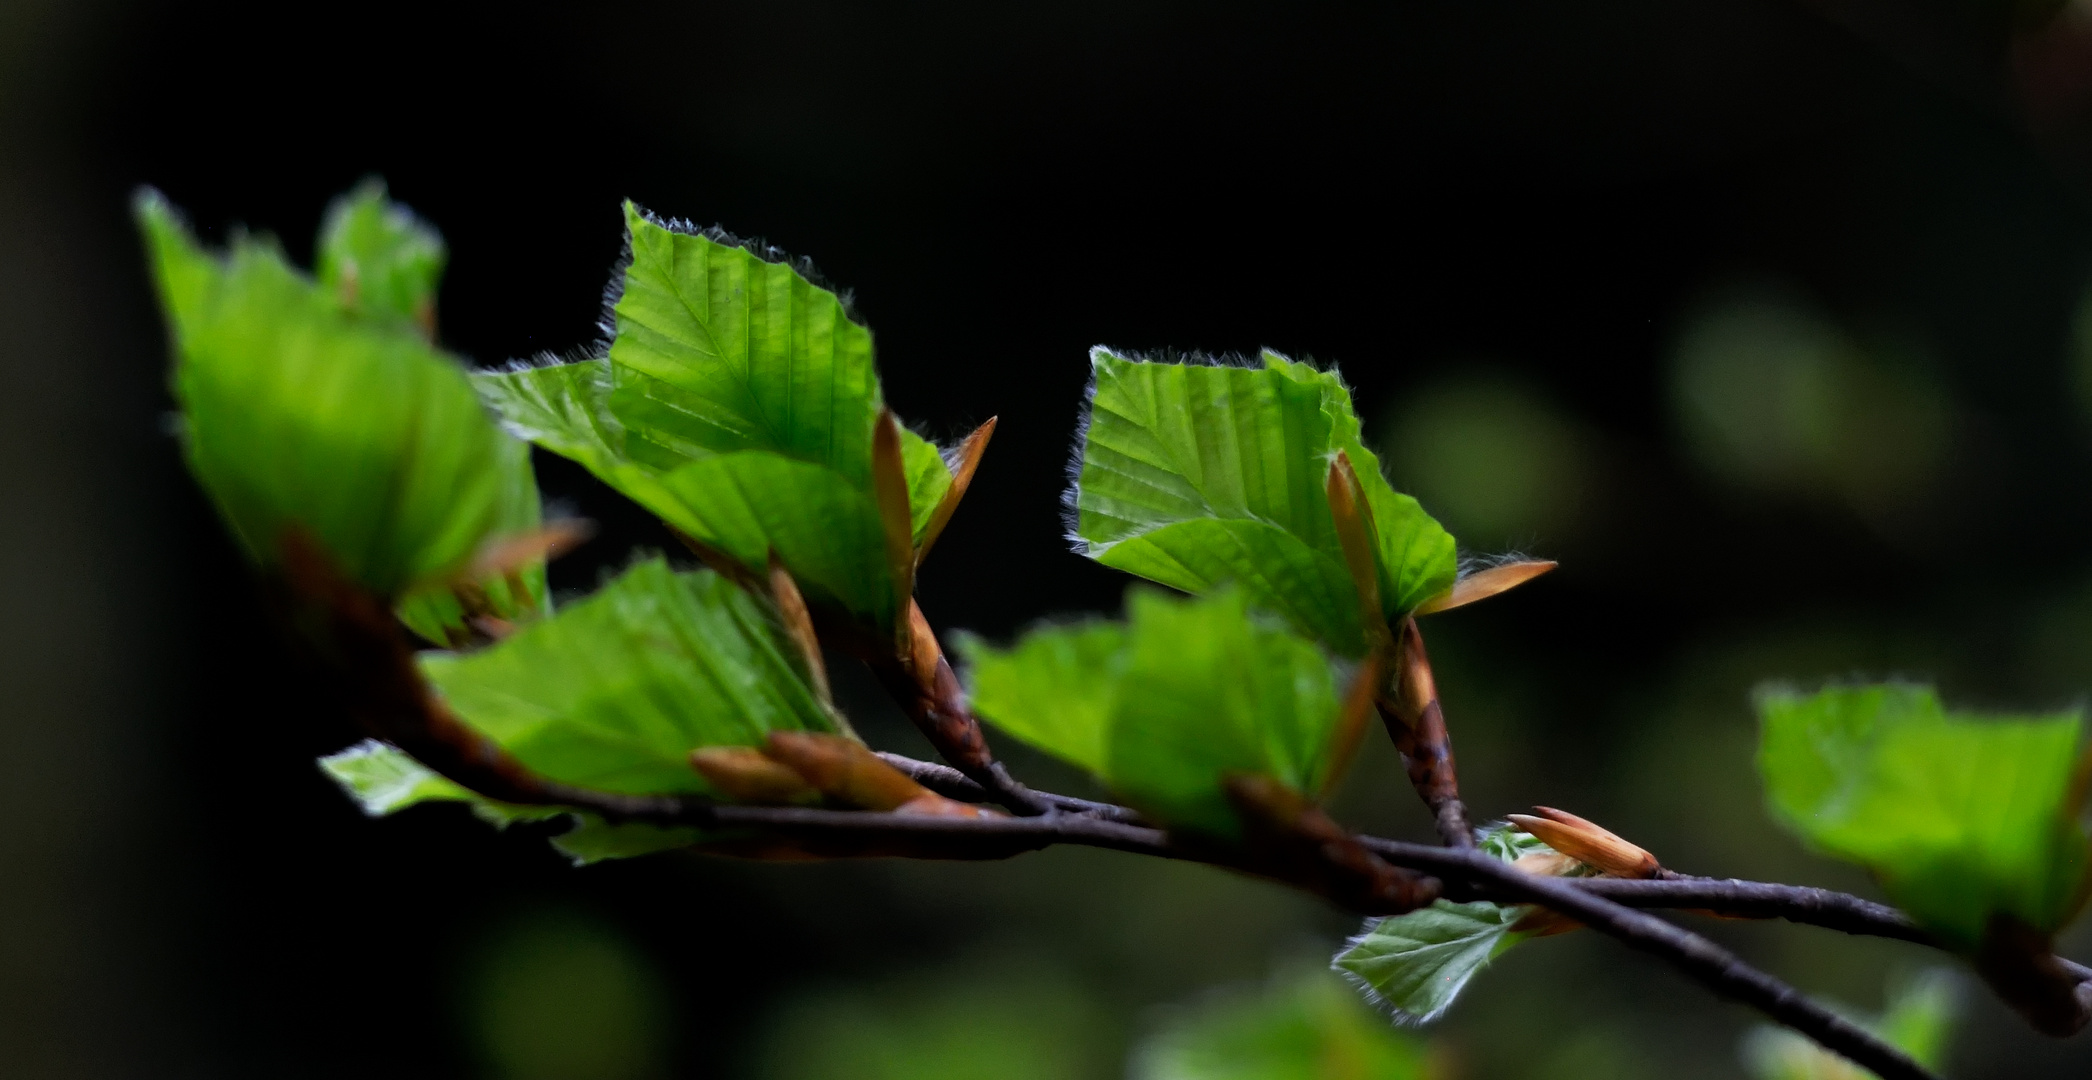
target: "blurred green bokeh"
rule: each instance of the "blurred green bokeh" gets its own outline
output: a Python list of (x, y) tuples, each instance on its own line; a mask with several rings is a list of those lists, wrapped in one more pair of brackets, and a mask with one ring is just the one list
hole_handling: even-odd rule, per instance
[(1471, 552), (1556, 546), (1575, 535), (1597, 478), (1590, 439), (1576, 421), (1532, 387), (1509, 376), (1494, 376), (1484, 371), (1434, 384), (1403, 400), (1386, 413), (1377, 433), (1384, 457), (1399, 488), (1416, 496)]
[(495, 922), (465, 970), (463, 993), (466, 1026), (490, 1080), (648, 1080), (665, 1075), (669, 1009), (664, 983), (648, 958), (612, 924), (573, 909), (547, 909), (514, 915)]

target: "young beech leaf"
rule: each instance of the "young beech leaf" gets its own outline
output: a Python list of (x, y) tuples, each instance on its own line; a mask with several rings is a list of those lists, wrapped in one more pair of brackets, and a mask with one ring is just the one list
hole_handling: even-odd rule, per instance
[(433, 772), (397, 748), (375, 740), (369, 740), (320, 760), (321, 769), (371, 816), (385, 816), (416, 804), (435, 802), (468, 803), (477, 817), (498, 827), (569, 816), (572, 827), (551, 839), (552, 846), (580, 865), (611, 858), (631, 857), (691, 845), (706, 837), (702, 830), (626, 823), (613, 825), (592, 814), (573, 812), (561, 807), (525, 806), (497, 802), (480, 797)]
[(1430, 1075), (1428, 1050), (1414, 1037), (1390, 1026), (1332, 976), (1319, 972), (1277, 982), (1257, 993), (1238, 993), (1210, 999), (1169, 1016), (1164, 1026), (1137, 1048), (1128, 1074), (1135, 1080), (1420, 1080)]
[(1456, 575), (1454, 540), (1410, 498), (1392, 491), (1373, 454), (1362, 446), (1348, 390), (1337, 376), (1267, 351), (1258, 367), (1141, 361), (1098, 348), (1091, 352), (1093, 371), (1077, 483), (1068, 496), (1077, 550), (1110, 566), (1186, 591), (1201, 592), (1225, 582), (1237, 583), (1258, 607), (1277, 613), (1297, 630), (1346, 655), (1360, 655), (1367, 645), (1358, 601), (1332, 517), (1326, 485), (1332, 463), (1341, 451), (1357, 471), (1372, 521), (1383, 614), (1392, 624), (1453, 583)]
[(675, 573), (658, 557), (635, 565), (596, 593), (484, 650), (466, 655), (425, 654), (422, 668), (458, 716), (542, 776), (586, 788), (623, 793), (713, 793), (689, 763), (689, 751), (703, 746), (758, 745), (770, 731), (834, 731), (834, 723), (810, 685), (798, 653), (769, 605), (712, 572)]
[[(1528, 906), (1479, 902), (1459, 904), (1441, 900), (1428, 907), (1400, 916), (1370, 920), (1332, 961), (1332, 968), (1352, 980), (1368, 999), (1393, 1011), (1398, 1019), (1414, 1023), (1431, 1022), (1441, 1015), (1485, 964), (1540, 931), (1519, 924), (1533, 910)], [(1510, 863), (1526, 855), (1552, 851), (1532, 835), (1501, 827), (1484, 831), (1481, 849)]]
[(434, 772), (399, 749), (377, 740), (367, 740), (318, 761), (320, 766), (369, 817), (386, 816), (415, 805), (433, 802), (458, 802), (470, 804), (476, 816), (498, 826), (557, 818), (568, 811), (557, 807), (515, 805), (485, 799)]
[[(816, 605), (840, 608), (877, 627), (897, 625), (897, 587), (885, 549), (871, 473), (872, 430), (883, 406), (867, 330), (850, 318), (842, 300), (774, 253), (656, 218), (627, 204), (629, 258), (612, 287), (613, 340), (601, 359), (482, 374), (478, 386), (515, 432), (573, 460), (695, 540), (762, 574), (773, 550)], [(936, 446), (904, 429), (899, 433), (913, 539), (922, 546), (953, 476)]]
[(388, 200), (384, 183), (373, 177), (334, 201), (323, 220), (316, 252), (318, 282), (347, 310), (362, 317), (408, 323), (427, 335), (433, 330), (437, 287), (447, 259), (441, 235), (403, 206)]
[(1758, 759), (1773, 814), (1817, 851), (1868, 867), (1895, 902), (1928, 927), (1965, 948), (1975, 947), (1994, 915), (2009, 915), (2037, 931), (2054, 932), (2081, 906), (2088, 856), (2080, 775), (2082, 722), (2076, 713), (2030, 718), (1984, 718), (1947, 714), (1927, 687), (1894, 685), (1828, 688), (1810, 696), (1779, 688), (1760, 691), (1761, 740)]
[(1330, 787), (1332, 742), (1339, 715), (1339, 692), (1329, 661), (1314, 644), (1252, 617), (1243, 591), (1226, 587), (1201, 600), (1180, 600), (1143, 588), (1129, 592), (1127, 624), (1094, 623), (1036, 629), (1007, 651), (965, 638), (975, 710), (1018, 738), (1094, 772), (1124, 798), (1170, 826), (1235, 837), (1241, 826), (1221, 786), (1232, 773), (1261, 773), (1312, 797)]
[(202, 250), (164, 198), (147, 191), (135, 203), (172, 332), (175, 392), (183, 412), (184, 447), (190, 467), (251, 555), (263, 565), (273, 564), (286, 529), (308, 529), (351, 580), (388, 597), (462, 566), (487, 537), (514, 524), (536, 524), (535, 491), (530, 481), (527, 448), (498, 429), (458, 365), (409, 329), (354, 316), (286, 262), (273, 243), (242, 236), (223, 256)]

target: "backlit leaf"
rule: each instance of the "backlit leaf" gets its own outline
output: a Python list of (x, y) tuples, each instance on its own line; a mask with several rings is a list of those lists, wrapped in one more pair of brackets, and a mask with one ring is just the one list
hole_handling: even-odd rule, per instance
[(426, 654), (423, 669), (457, 715), (541, 776), (586, 788), (623, 793), (710, 793), (687, 759), (690, 751), (701, 746), (756, 745), (771, 731), (833, 731), (832, 721), (806, 680), (796, 652), (768, 606), (712, 572), (674, 573), (657, 557), (634, 566), (601, 590), (490, 648), (466, 655)]
[(1256, 606), (1281, 615), (1297, 629), (1350, 656), (1365, 650), (1356, 592), (1350, 587), (1326, 492), (1327, 472), (1340, 451), (1349, 457), (1361, 480), (1376, 528), (1373, 542), (1385, 616), (1393, 623), (1451, 584), (1456, 574), (1454, 542), (1414, 501), (1389, 487), (1373, 454), (1362, 446), (1348, 390), (1336, 376), (1266, 351), (1258, 367), (1140, 361), (1100, 349), (1092, 350), (1093, 377), (1078, 482), (1070, 497), (1078, 550), (1105, 563), (1186, 591), (1201, 592), (1228, 581), (1243, 587)]
[(1984, 718), (1947, 714), (1927, 688), (1895, 684), (1869, 687), (1831, 687), (1810, 696), (1777, 689), (1760, 692), (1761, 738), (1759, 764), (1774, 815), (1817, 850), (1870, 868), (1896, 903), (1938, 933), (1967, 948), (1977, 944), (1993, 914), (2007, 914), (2040, 931), (2058, 930), (2080, 908), (2089, 844), (2080, 816), (2085, 792), (2077, 785), (2082, 723), (2077, 713), (2025, 718)]

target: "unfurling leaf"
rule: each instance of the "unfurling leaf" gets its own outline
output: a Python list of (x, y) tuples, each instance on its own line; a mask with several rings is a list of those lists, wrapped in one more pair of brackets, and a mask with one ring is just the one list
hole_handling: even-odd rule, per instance
[(718, 794), (689, 763), (690, 751), (704, 746), (758, 746), (772, 731), (835, 731), (834, 723), (813, 686), (798, 649), (770, 605), (711, 572), (674, 573), (659, 557), (633, 566), (601, 590), (491, 647), (468, 655), (425, 655), (422, 669), (458, 717), (543, 777), (585, 788), (633, 794)]
[[(530, 477), (527, 447), (501, 432), (478, 399), (461, 366), (429, 344), (418, 330), (390, 318), (366, 318), (287, 264), (274, 242), (242, 236), (222, 255), (203, 250), (162, 197), (146, 191), (135, 204), (172, 334), (175, 393), (181, 408), (187, 463), (252, 557), (267, 568), (279, 563), (281, 538), (293, 528), (308, 532), (349, 579), (381, 596), (400, 597), (423, 583), (453, 575), (490, 536), (537, 525), (536, 492)], [(357, 245), (345, 236), (322, 245), (335, 258)], [(372, 259), (406, 258), (386, 248)]]
[(1225, 588), (1202, 600), (1183, 601), (1141, 588), (1129, 592), (1127, 624), (1092, 623), (1035, 630), (1006, 651), (971, 638), (964, 641), (975, 708), (982, 716), (1030, 744), (1093, 772), (1131, 803), (1165, 823), (1227, 837), (1240, 835), (1240, 823), (1224, 791), (1225, 778), (1232, 773), (1259, 773), (1305, 795), (1318, 796), (1332, 785), (1342, 711), (1335, 677), (1328, 659), (1311, 643), (1252, 616), (1244, 592)]
[(1454, 540), (1412, 500), (1393, 491), (1381, 473), (1377, 458), (1361, 444), (1348, 390), (1337, 376), (1266, 351), (1259, 367), (1147, 362), (1099, 349), (1092, 350), (1093, 377), (1077, 482), (1068, 499), (1077, 551), (1113, 567), (1192, 593), (1232, 582), (1246, 592), (1254, 606), (1278, 614), (1298, 631), (1347, 656), (1363, 655), (1369, 641), (1330, 500), (1330, 468), (1342, 455), (1356, 481), (1353, 517), (1368, 529), (1381, 618), (1392, 626), (1455, 582)]
[[(1440, 1017), (1482, 967), (1521, 941), (1574, 927), (1530, 906), (1479, 902), (1458, 904), (1441, 900), (1426, 908), (1393, 917), (1370, 920), (1332, 961), (1332, 968), (1351, 979), (1368, 998), (1394, 1011), (1401, 1019), (1421, 1024)], [(1582, 866), (1557, 854), (1534, 836), (1499, 826), (1483, 831), (1479, 849), (1525, 870), (1552, 876), (1581, 873)]]
[(1828, 688), (1810, 696), (1779, 688), (1759, 692), (1761, 738), (1758, 761), (1774, 816), (1820, 852), (1865, 866), (1876, 875), (1897, 905), (1959, 947), (1972, 950), (2000, 916), (2044, 934), (2062, 928), (2082, 905), (2091, 846), (2083, 822), (2081, 721), (2077, 713), (2025, 718), (1985, 718), (1948, 714), (1930, 689), (1906, 684)]
[(1427, 1049), (1414, 1036), (1393, 1028), (1325, 972), (1278, 981), (1256, 993), (1235, 993), (1179, 1010), (1136, 1050), (1130, 1073), (1133, 1080), (1420, 1080), (1433, 1074)]
[[(904, 428), (893, 428), (900, 463), (875, 472), (873, 444), (884, 406), (873, 363), (870, 332), (852, 318), (840, 298), (773, 251), (656, 218), (627, 204), (629, 259), (613, 285), (614, 336), (601, 358), (479, 375), (479, 388), (516, 433), (577, 462), (702, 546), (756, 575), (767, 573), (772, 555), (788, 569), (811, 605), (844, 612), (878, 635), (891, 636), (902, 624), (914, 561), (949, 514), (953, 475), (935, 446)], [(888, 520), (904, 522), (906, 558), (896, 554)]]

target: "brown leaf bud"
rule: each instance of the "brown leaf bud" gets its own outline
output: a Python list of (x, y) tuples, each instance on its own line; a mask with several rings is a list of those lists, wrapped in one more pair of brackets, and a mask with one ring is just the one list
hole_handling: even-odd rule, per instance
[(1593, 823), (1572, 814), (1546, 807), (1534, 807), (1537, 816), (1513, 814), (1507, 816), (1515, 825), (1546, 843), (1557, 851), (1576, 859), (1610, 876), (1633, 878), (1654, 878), (1662, 873), (1661, 864), (1652, 854)]

